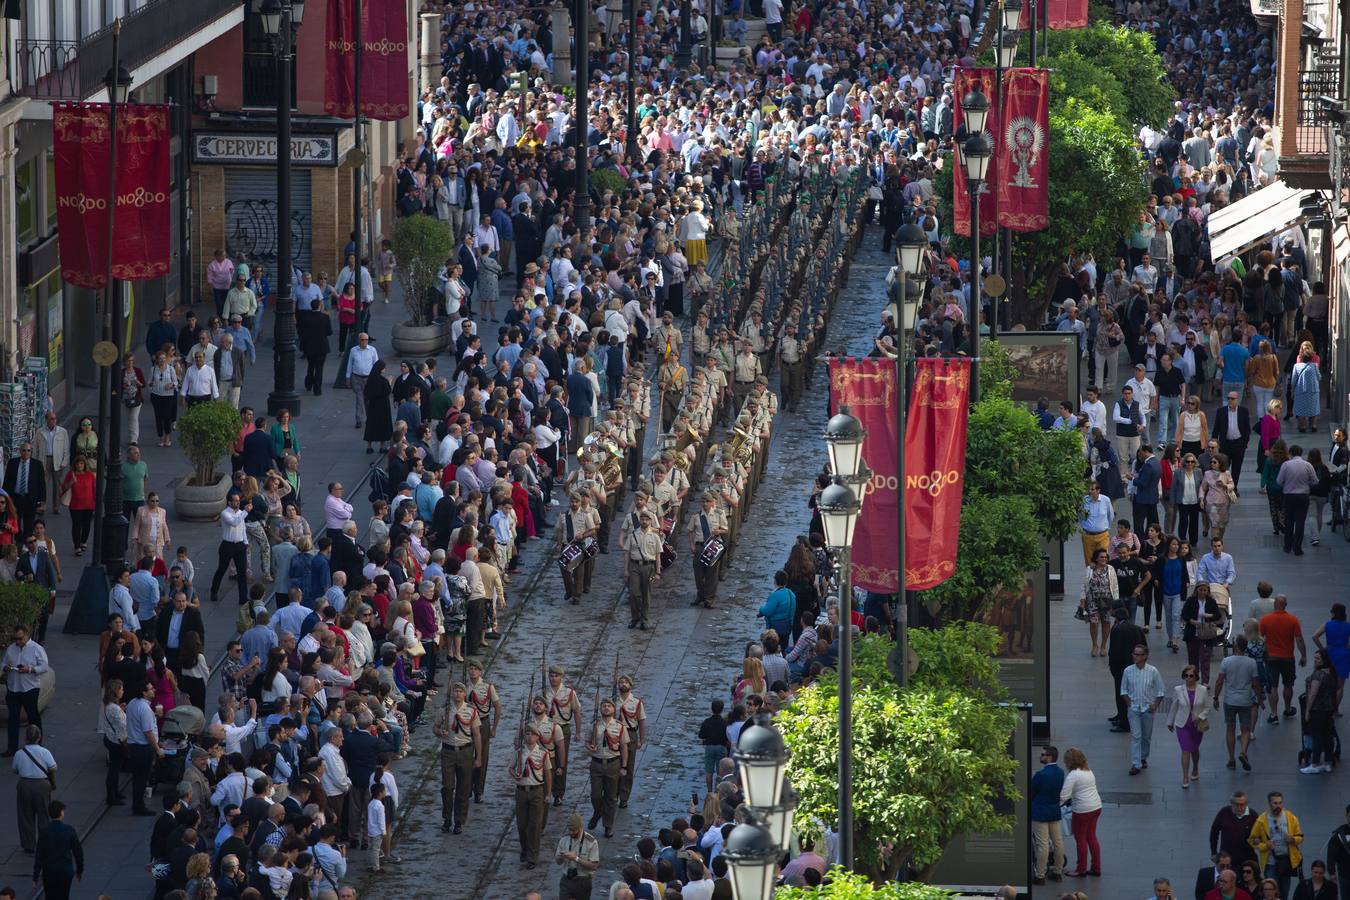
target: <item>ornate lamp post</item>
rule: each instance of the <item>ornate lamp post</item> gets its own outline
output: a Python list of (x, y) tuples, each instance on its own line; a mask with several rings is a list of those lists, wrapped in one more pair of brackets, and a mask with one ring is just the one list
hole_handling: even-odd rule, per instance
[(980, 90), (973, 90), (962, 99), (962, 106), (968, 135), (962, 146), (962, 164), (965, 170), (967, 189), (970, 195), (971, 268), (970, 279), (969, 323), (971, 327), (971, 341), (972, 371), (971, 401), (977, 400), (979, 391), (978, 376), (979, 326), (982, 303), (982, 281), (980, 256), (979, 209), (980, 194), (983, 187), (992, 153), (991, 145), (984, 132), (989, 106), (988, 98)]
[(295, 34), (303, 20), (305, 0), (263, 0), (260, 10), (264, 30), (271, 40), (278, 66), (279, 82), (278, 100), (277, 239), (277, 268), (278, 288), (275, 308), (274, 387), (268, 398), (268, 412), (273, 416), (284, 408), (296, 416), (300, 411), (300, 397), (294, 388), (297, 347), (296, 313), (292, 277), (294, 267), (291, 245), (291, 130), (292, 82)]

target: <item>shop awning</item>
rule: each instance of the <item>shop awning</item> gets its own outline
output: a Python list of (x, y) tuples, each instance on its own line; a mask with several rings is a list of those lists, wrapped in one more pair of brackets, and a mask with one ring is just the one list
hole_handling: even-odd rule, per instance
[(1311, 190), (1295, 190), (1278, 181), (1212, 214), (1209, 220), (1211, 258), (1215, 261), (1245, 252), (1304, 220), (1303, 201), (1317, 193)]

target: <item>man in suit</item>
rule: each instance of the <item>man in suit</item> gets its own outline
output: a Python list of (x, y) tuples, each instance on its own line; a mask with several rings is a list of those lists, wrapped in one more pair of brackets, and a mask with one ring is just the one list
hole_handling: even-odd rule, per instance
[(70, 438), (67, 430), (58, 424), (56, 414), (49, 410), (45, 416), (44, 428), (39, 429), (36, 438), (40, 449), (38, 454), (50, 483), (48, 487), (51, 500), (51, 513), (55, 515), (60, 513), (59, 507), (60, 485), (70, 464)]
[(349, 521), (344, 524), (342, 533), (333, 539), (331, 565), (333, 572), (342, 571), (346, 576), (349, 590), (358, 590), (365, 580), (363, 575), (364, 559), (364, 550), (358, 543), (356, 538), (358, 527), (355, 522)]
[(307, 366), (304, 384), (307, 390), (312, 390), (315, 396), (322, 395), (323, 371), (326, 357), (331, 351), (329, 339), (333, 333), (331, 320), (323, 310), (321, 300), (312, 300), (309, 309), (297, 314), (297, 327), (300, 350), (306, 358)]
[(253, 423), (255, 428), (245, 436), (239, 456), (239, 466), (251, 476), (260, 480), (265, 477), (266, 473), (275, 466), (274, 445), (270, 432), (265, 429), (265, 416), (256, 416)]
[(1243, 461), (1251, 433), (1250, 415), (1248, 409), (1241, 404), (1241, 393), (1237, 391), (1229, 391), (1227, 395), (1227, 403), (1216, 412), (1210, 434), (1219, 441), (1219, 450), (1229, 458), (1229, 469), (1235, 486), (1238, 484)]
[(32, 529), (36, 516), (43, 511), (46, 498), (46, 481), (43, 463), (33, 458), (33, 445), (27, 441), (21, 444), (19, 458), (7, 461), (2, 487), (14, 500), (19, 515), (21, 532), (26, 534)]
[(542, 248), (542, 241), (538, 227), (531, 215), (531, 205), (523, 202), (518, 212), (511, 219), (517, 254), (517, 288), (523, 282), (526, 265), (537, 261)]
[(462, 268), (461, 278), (467, 290), (463, 303), (465, 313), (470, 312), (469, 300), (476, 284), (477, 272), (477, 256), (474, 232), (471, 227), (464, 236), (464, 240), (460, 245), (457, 252), (457, 260)]
[(46, 588), (49, 594), (48, 604), (41, 610), (35, 636), (40, 643), (45, 639), (47, 626), (50, 615), (55, 612), (57, 579), (55, 570), (47, 551), (32, 534), (28, 534), (16, 568), (16, 579), (22, 582), (31, 582)]
[(580, 367), (567, 376), (566, 384), (568, 398), (567, 402), (569, 422), (569, 450), (574, 453), (591, 429), (593, 404), (595, 399), (593, 387), (585, 372)]
[(1218, 885), (1220, 874), (1225, 870), (1233, 868), (1233, 861), (1228, 851), (1220, 850), (1214, 857), (1214, 864), (1199, 869), (1196, 879), (1194, 893), (1196, 900), (1204, 900), (1204, 897)]
[(82, 845), (76, 830), (64, 822), (65, 804), (60, 801), (52, 801), (48, 808), (50, 822), (38, 833), (32, 880), (35, 887), (41, 882), (46, 896), (52, 900), (69, 900), (72, 881), (82, 880), (84, 868), (84, 858)]
[(1139, 448), (1136, 458), (1134, 484), (1136, 490), (1132, 505), (1132, 516), (1135, 532), (1142, 534), (1146, 533), (1148, 524), (1158, 522), (1157, 508), (1161, 475), (1161, 464), (1154, 455), (1151, 445), (1145, 444)]
[(233, 336), (226, 332), (221, 335), (220, 344), (210, 355), (208, 363), (215, 372), (218, 388), (222, 399), (227, 399), (237, 410), (244, 380), (247, 357), (245, 352), (234, 344)]
[(189, 606), (186, 593), (181, 591), (173, 595), (171, 608), (167, 613), (163, 613), (156, 617), (155, 632), (160, 646), (165, 649), (170, 660), (177, 660), (176, 652), (189, 632), (194, 631), (205, 641), (205, 632), (203, 619), (199, 609)]

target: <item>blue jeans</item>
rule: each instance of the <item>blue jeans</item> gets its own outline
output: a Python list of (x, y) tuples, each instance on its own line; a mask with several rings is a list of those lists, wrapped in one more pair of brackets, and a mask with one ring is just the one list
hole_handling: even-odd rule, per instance
[(1139, 768), (1148, 758), (1150, 749), (1153, 726), (1153, 713), (1146, 711), (1138, 711), (1131, 709), (1127, 712), (1131, 738), (1130, 750), (1132, 767)]
[(1179, 419), (1180, 403), (1180, 397), (1160, 397), (1158, 399), (1158, 422), (1156, 446), (1160, 449), (1174, 438)]

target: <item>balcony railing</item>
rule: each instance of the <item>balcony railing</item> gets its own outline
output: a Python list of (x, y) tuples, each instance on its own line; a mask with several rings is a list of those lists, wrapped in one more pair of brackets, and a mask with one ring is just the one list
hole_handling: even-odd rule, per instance
[[(112, 29), (108, 27), (92, 33), (79, 41), (44, 39), (16, 41), (15, 65), (16, 92), (32, 98), (79, 100), (89, 97), (102, 88), (103, 78), (112, 65)], [(119, 48), (120, 62), (129, 69), (133, 69), (172, 47), (176, 43), (242, 5), (243, 0), (151, 0), (123, 19)]]
[(1341, 98), (1342, 80), (1339, 65), (1314, 61), (1313, 66), (1299, 70), (1299, 107), (1295, 127), (1297, 152), (1302, 155), (1324, 155), (1328, 152), (1326, 127), (1332, 121), (1317, 98), (1322, 97)]

